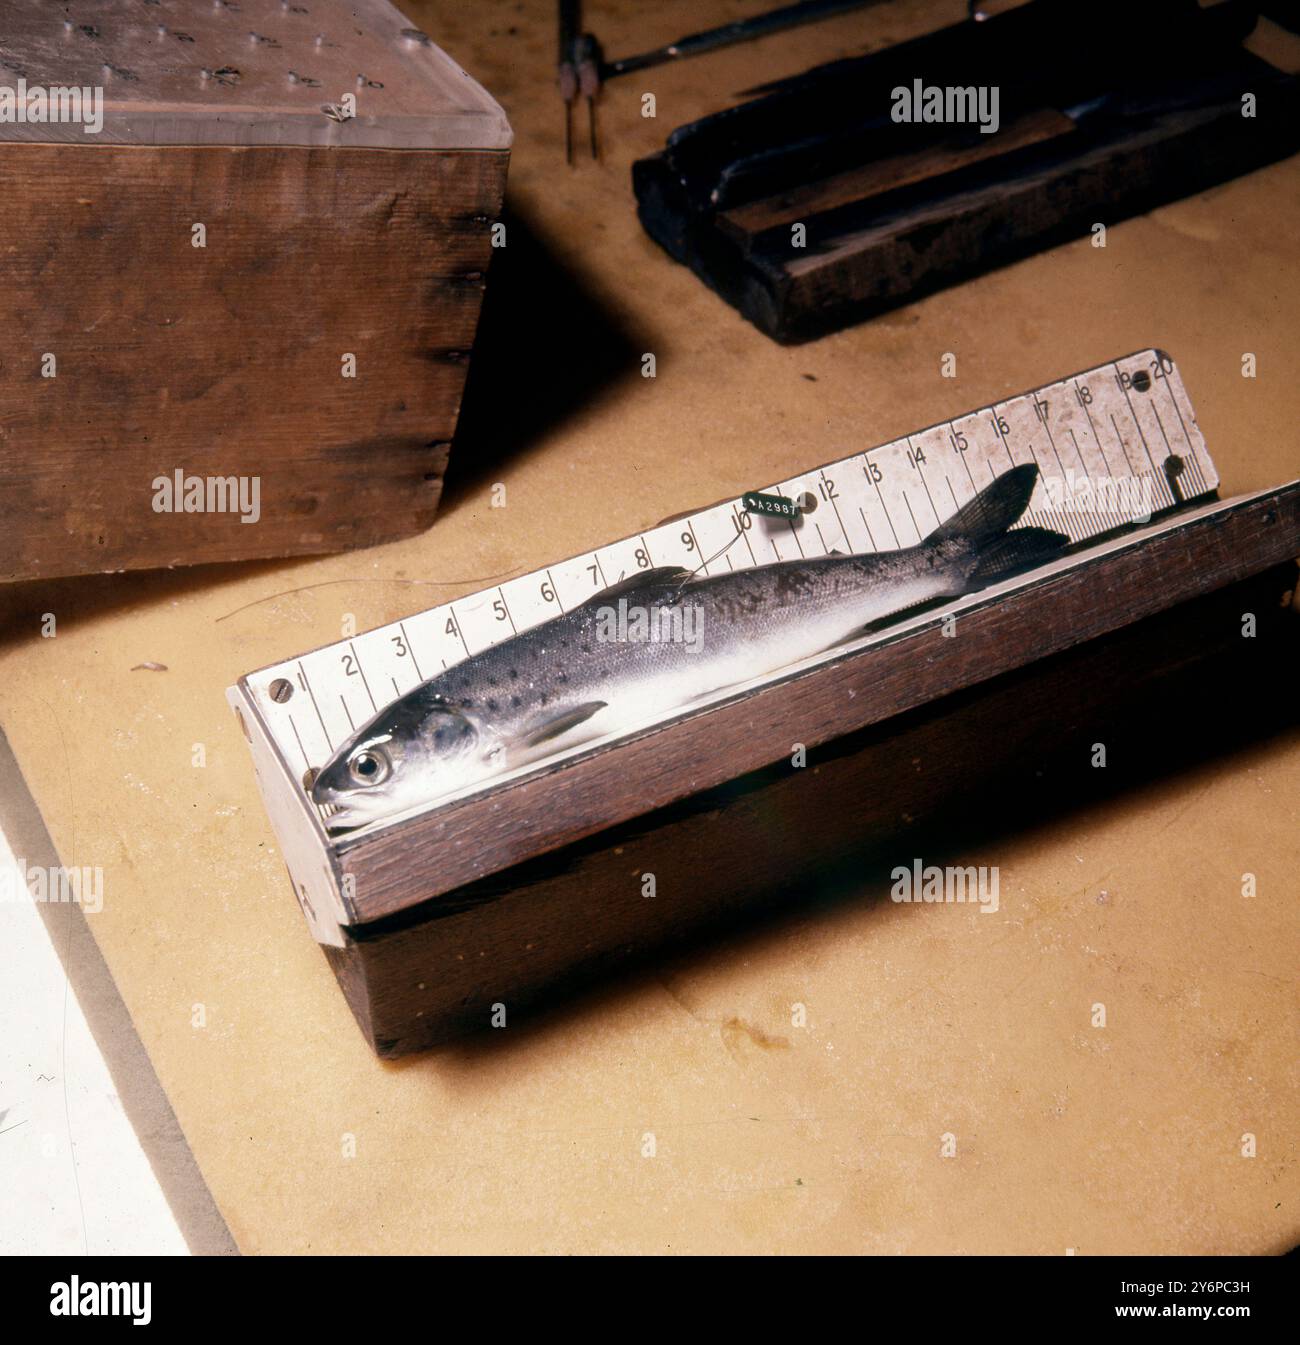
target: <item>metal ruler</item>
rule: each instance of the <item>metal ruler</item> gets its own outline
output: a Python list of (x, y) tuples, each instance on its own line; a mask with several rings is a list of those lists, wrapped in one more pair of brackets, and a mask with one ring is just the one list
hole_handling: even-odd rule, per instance
[(916, 545), (998, 475), (1018, 464), (1033, 462), (1040, 468), (1040, 482), (1021, 524), (1053, 528), (1079, 543), (1215, 491), (1218, 480), (1175, 365), (1168, 355), (1152, 348), (758, 489), (802, 502), (798, 519), (769, 518), (746, 511), (740, 496), (530, 573), (249, 674), (231, 693), (232, 704), (244, 703), (266, 748), (308, 802), (302, 783), (357, 728), (387, 704), (423, 681), (486, 647), (565, 612), (634, 572), (657, 566), (681, 566), (707, 574), (836, 552), (876, 552)]

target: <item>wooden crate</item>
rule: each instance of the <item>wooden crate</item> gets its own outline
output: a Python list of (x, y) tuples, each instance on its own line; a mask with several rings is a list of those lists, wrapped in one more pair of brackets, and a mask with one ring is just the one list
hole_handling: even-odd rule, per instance
[[(71, 17), (43, 0), (10, 0), (0, 30), (0, 118), (10, 89), (10, 120), (0, 119), (0, 255), (5, 258), (7, 338), (0, 360), (0, 579), (13, 579), (335, 551), (390, 540), (428, 527), (436, 510), (477, 322), (507, 168), (511, 128), (492, 98), (385, 0), (318, 0), (302, 6), (263, 0), (211, 5), (108, 0)], [(54, 87), (84, 90), (81, 121), (13, 121), (16, 110)], [(95, 90), (102, 90), (102, 126), (94, 130)]]

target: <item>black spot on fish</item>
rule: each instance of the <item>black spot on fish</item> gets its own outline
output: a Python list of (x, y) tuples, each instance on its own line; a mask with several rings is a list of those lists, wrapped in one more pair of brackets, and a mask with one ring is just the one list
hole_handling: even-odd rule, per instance
[(511, 707), (518, 708), (521, 704), (521, 698), (517, 695), (511, 697)]
[(488, 681), (489, 686), (494, 688), (499, 685), (498, 678), (489, 676)]
[(592, 654), (592, 649), (590, 645), (585, 643), (580, 646), (582, 654)]
[(462, 708), (473, 708), (474, 703), (472, 699), (468, 698), (462, 698), (459, 703)]
[(498, 701), (494, 698), (489, 698), (486, 703), (486, 706), (489, 711), (497, 711), (499, 707)]
[(566, 672), (560, 671), (557, 675), (557, 680), (561, 683), (567, 683), (568, 680)]
[(511, 680), (516, 680), (519, 675), (517, 669), (511, 668), (508, 674)]

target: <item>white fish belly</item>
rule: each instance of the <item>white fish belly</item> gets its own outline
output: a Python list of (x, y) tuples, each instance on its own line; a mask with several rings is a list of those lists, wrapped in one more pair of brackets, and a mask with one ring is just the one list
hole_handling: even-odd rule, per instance
[(700, 652), (683, 652), (671, 669), (646, 673), (619, 682), (601, 693), (610, 703), (583, 727), (599, 735), (642, 727), (716, 692), (778, 672), (849, 639), (864, 626), (895, 611), (938, 597), (947, 591), (944, 582), (929, 576), (890, 588), (887, 593), (866, 593), (859, 602), (828, 608), (805, 617), (795, 614), (787, 624), (772, 620), (750, 634), (729, 629), (715, 633), (718, 643), (730, 646), (724, 653), (711, 651), (708, 613), (703, 620)]

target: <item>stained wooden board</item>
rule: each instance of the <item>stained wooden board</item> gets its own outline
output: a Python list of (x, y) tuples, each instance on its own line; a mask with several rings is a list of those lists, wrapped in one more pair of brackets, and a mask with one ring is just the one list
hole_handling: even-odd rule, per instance
[[(436, 510), (489, 265), (491, 217), (504, 185), (506, 154), (315, 148), (126, 148), (24, 144), (0, 148), (0, 171), (11, 200), (0, 221), (11, 337), (0, 371), (0, 480), (11, 525), (0, 531), (0, 579), (313, 553), (369, 544), (429, 527)], [(158, 511), (155, 481), (185, 474), (258, 479), (257, 517), (245, 525), (237, 512)], [(196, 221), (207, 229), (204, 248), (191, 246)], [(356, 377), (343, 377), (342, 358), (354, 355)], [(52, 378), (42, 372), (47, 354), (56, 359)]]
[(719, 213), (718, 225), (744, 246), (766, 230), (803, 222), (824, 212), (929, 179), (1068, 133), (1075, 125), (1069, 117), (1050, 108), (1030, 113), (1002, 127), (996, 138), (969, 137), (952, 144), (882, 160), (797, 187), (775, 197), (754, 201)]
[[(505, 20), (488, 6), (410, 4), (410, 15), (495, 94), (516, 126), (510, 246), (518, 297), (484, 321), (501, 366), (467, 392), (461, 428), (479, 454), (429, 534), (362, 554), (286, 564), (42, 583), (0, 597), (0, 718), (65, 862), (105, 866), (105, 909), (90, 922), (213, 1193), (243, 1251), (970, 1251), (1281, 1250), (1300, 1237), (1293, 1116), (1300, 736), (1281, 703), (1268, 731), (1079, 808), (1024, 826), (985, 813), (953, 862), (1001, 866), (1002, 912), (895, 906), (870, 877), (831, 911), (791, 898), (792, 915), (572, 1002), (539, 1025), (390, 1065), (375, 1061), (293, 899), (224, 690), (247, 671), (337, 639), (349, 614), (359, 631), (766, 482), (1155, 342), (1176, 353), (1227, 496), (1267, 488), (1300, 473), (1296, 236), (1278, 223), (1300, 193), (1300, 164), (1281, 164), (1110, 229), (1107, 249), (1071, 244), (808, 347), (778, 348), (648, 242), (635, 219), (627, 170), (678, 126), (757, 82), (958, 16), (965, 7), (898, 3), (613, 85), (600, 111), (607, 167), (565, 170), (554, 78), (554, 6), (534, 4)], [(613, 52), (648, 46), (644, 6), (602, 5), (599, 32)], [(674, 34), (734, 16), (716, 0), (669, 0), (655, 21)], [(532, 359), (537, 392), (521, 399), (499, 369)], [(924, 834), (915, 853), (939, 859), (944, 835)], [(54, 610), (58, 637), (40, 639), (40, 613)], [(659, 119), (640, 117), (643, 91), (656, 92)], [(958, 1135), (958, 1159), (939, 1157), (942, 1133)], [(1097, 1000), (1109, 1006), (1104, 1033), (1089, 1024)], [(643, 352), (657, 354), (657, 379), (640, 377)], [(1257, 1135), (1258, 1158), (1241, 1157), (1243, 1132)], [(507, 485), (507, 507), (491, 508), (493, 482)], [(191, 1026), (194, 1003), (207, 1005), (208, 1029)], [(792, 1004), (808, 1006), (809, 1027), (792, 1026)], [(640, 1157), (645, 1132), (656, 1134), (658, 1157)], [(1257, 875), (1257, 897), (1241, 896), (1243, 872)], [(1257, 378), (1242, 378), (1242, 353), (1255, 354)]]

